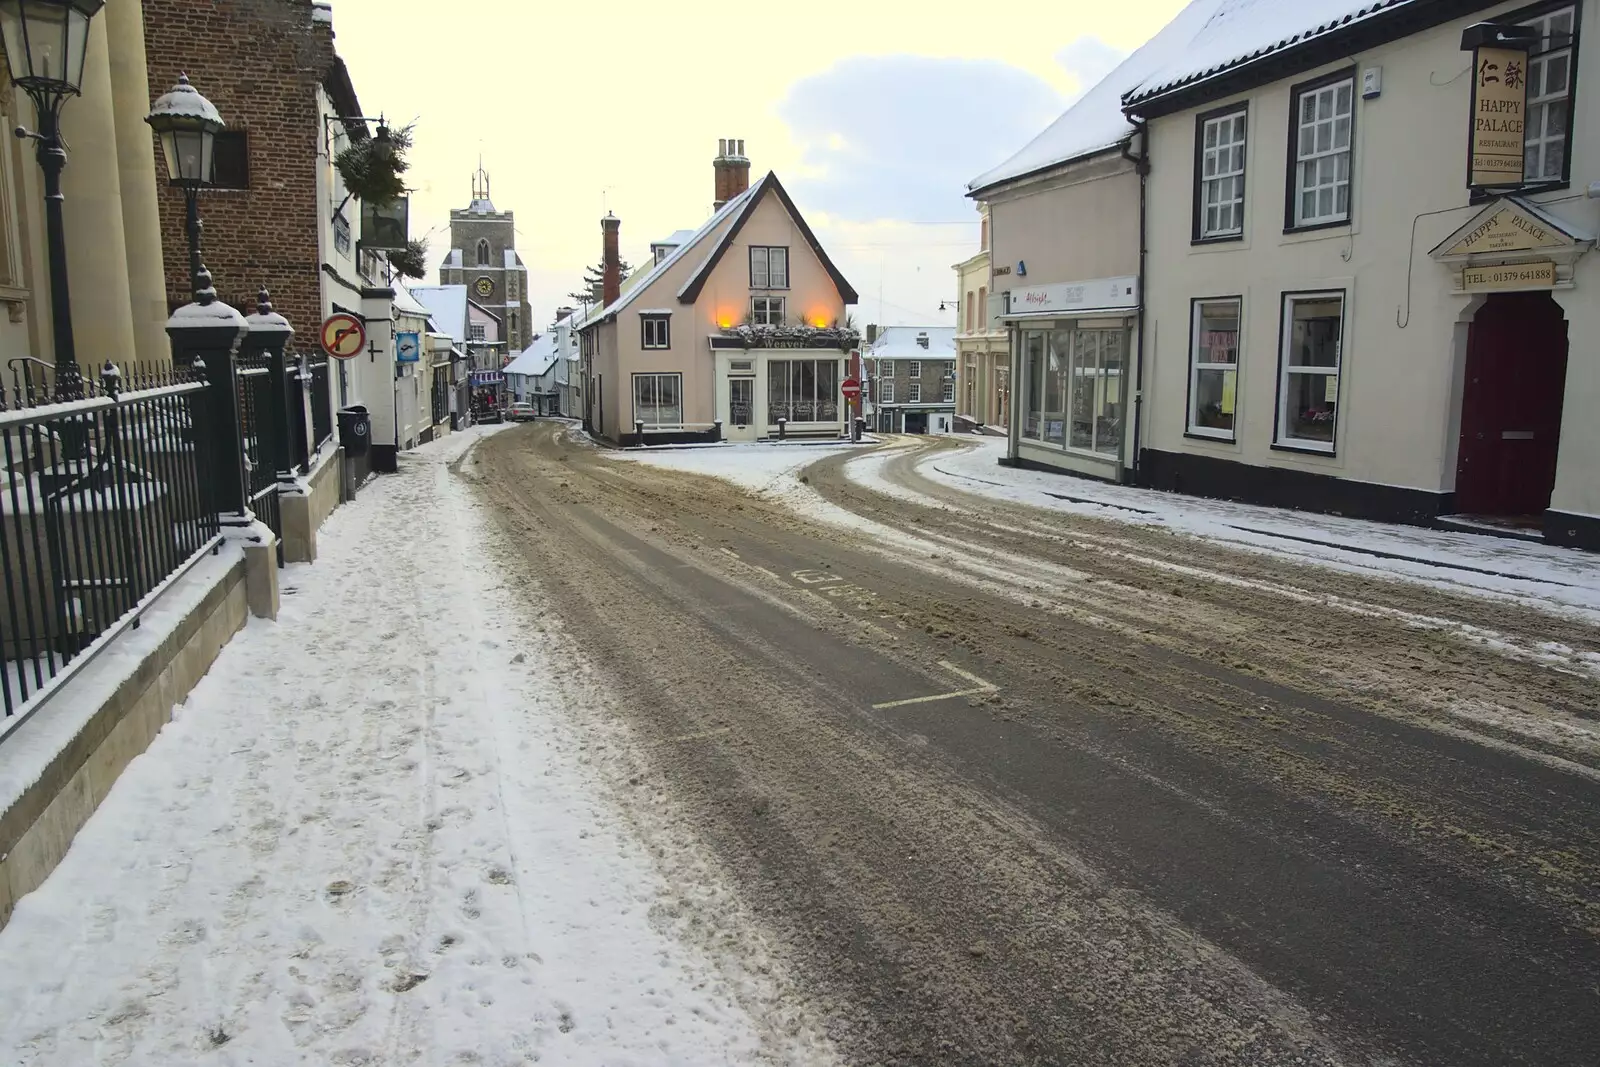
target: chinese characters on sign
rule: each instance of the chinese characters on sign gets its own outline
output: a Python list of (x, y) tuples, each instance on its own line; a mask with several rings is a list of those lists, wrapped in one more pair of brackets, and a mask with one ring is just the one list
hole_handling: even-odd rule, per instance
[(1521, 185), (1524, 173), (1524, 137), (1527, 87), (1527, 55), (1523, 50), (1483, 46), (1474, 51), (1474, 85), (1472, 99), (1472, 133), (1468, 185), (1477, 188)]

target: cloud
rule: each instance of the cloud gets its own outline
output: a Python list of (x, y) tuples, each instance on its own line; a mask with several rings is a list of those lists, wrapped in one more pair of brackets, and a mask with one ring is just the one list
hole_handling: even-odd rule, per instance
[(1055, 56), (1057, 63), (1075, 80), (1077, 87), (1070, 99), (1075, 101), (1113, 70), (1130, 54), (1115, 47), (1092, 35), (1086, 35), (1077, 38), (1062, 48)]
[(1063, 107), (1060, 96), (1048, 83), (1030, 73), (1000, 62), (896, 55), (846, 58), (826, 71), (797, 81), (777, 111), (802, 151), (802, 168), (788, 184), (807, 207), (854, 220), (895, 219), (916, 222), (941, 222), (969, 218), (972, 208), (962, 197), (967, 180), (1010, 155), (1038, 133)]

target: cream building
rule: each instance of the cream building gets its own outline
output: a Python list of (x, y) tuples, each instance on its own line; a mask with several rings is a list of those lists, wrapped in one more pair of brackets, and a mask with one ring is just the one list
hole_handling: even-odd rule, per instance
[(981, 203), (980, 252), (953, 267), (957, 277), (958, 328), (955, 337), (957, 352), (956, 414), (967, 430), (985, 426), (1004, 432), (1009, 423), (1010, 379), (1009, 339), (1002, 319), (1003, 299), (991, 295), (991, 266), (988, 205)]
[[(1174, 53), (1127, 95), (1128, 111), (1149, 123), (1147, 369), (1144, 396), (1144, 481), (1166, 489), (1406, 522), (1463, 524), (1600, 549), (1600, 421), (1588, 416), (1600, 393), (1600, 258), (1591, 253), (1600, 221), (1600, 37), (1580, 30), (1600, 25), (1600, 0), (1525, 3), (1323, 2), (1311, 6), (1286, 41), (1266, 34), (1231, 0), (1205, 0), (1207, 20), (1188, 49)], [(1520, 181), (1492, 193), (1467, 188), (1475, 88), (1487, 73), (1462, 46), (1465, 30), (1486, 20), (1528, 28), (1527, 53), (1501, 71), (1527, 89)]]
[[(113, 0), (91, 21), (81, 95), (68, 100), (62, 110), (61, 129), (69, 150), (62, 178), (68, 278), (74, 340), (82, 375), (96, 381), (104, 362), (157, 364), (170, 361), (153, 140), (143, 119), (150, 109), (142, 14), (138, 0)], [(32, 142), (6, 136), (0, 155), (0, 345), (8, 390), (19, 367), (10, 361), (25, 357), (54, 365), (48, 261), (45, 242), (42, 178)], [(0, 99), (5, 129), (38, 126), (32, 102), (12, 86), (8, 69)], [(53, 380), (52, 370), (30, 363), (36, 385)]]
[(1143, 138), (1122, 112), (1121, 97), (1190, 40), (1219, 0), (1199, 0), (1124, 62), (1014, 156), (970, 182), (967, 195), (988, 206), (992, 288), (1004, 298), (1000, 318), (1010, 336), (1011, 394), (1007, 463), (1129, 482), (1139, 478), (1139, 373), (1144, 347), (1141, 262)]
[(835, 267), (774, 173), (747, 187), (749, 165), (740, 142), (725, 141), (715, 163), (719, 206), (709, 221), (630, 278), (625, 290), (617, 268), (619, 220), (603, 219), (605, 283), (603, 306), (590, 314), (580, 328), (586, 370), (585, 399), (591, 431), (613, 440), (632, 440), (641, 424), (647, 441), (664, 442), (714, 437), (751, 441), (780, 435), (839, 436), (847, 430), (847, 412), (839, 391), (856, 338), (846, 321), (846, 309), (858, 296)]

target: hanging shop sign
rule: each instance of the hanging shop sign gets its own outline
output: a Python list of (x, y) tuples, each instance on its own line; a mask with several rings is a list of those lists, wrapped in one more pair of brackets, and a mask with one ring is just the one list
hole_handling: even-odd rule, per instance
[(1468, 186), (1474, 188), (1516, 187), (1523, 183), (1527, 97), (1528, 49), (1538, 38), (1538, 32), (1530, 27), (1497, 25), (1486, 23), (1467, 28), (1463, 35), (1462, 48), (1472, 52), (1472, 86)]
[(1553, 289), (1557, 284), (1556, 264), (1552, 261), (1463, 268), (1462, 289), (1468, 292), (1487, 292), (1514, 290)]
[(409, 198), (403, 196), (388, 204), (380, 206), (367, 201), (361, 202), (361, 245), (364, 249), (379, 251), (404, 251), (408, 248), (409, 218)]
[(398, 363), (415, 363), (420, 361), (421, 353), (420, 334), (416, 332), (401, 332), (396, 334), (396, 358)]

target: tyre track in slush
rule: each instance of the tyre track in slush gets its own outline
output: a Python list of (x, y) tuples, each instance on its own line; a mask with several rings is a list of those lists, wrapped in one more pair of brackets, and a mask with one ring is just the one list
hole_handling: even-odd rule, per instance
[[(1591, 903), (1596, 795), (1571, 775), (1295, 685), (1307, 667), (1262, 642), (1250, 672), (1184, 648), (1171, 632), (1137, 640), (883, 558), (863, 535), (821, 527), (720, 482), (611, 462), (540, 427), (487, 443), (485, 481), (535, 563), (584, 569), (559, 606), (631, 699), (631, 717), (661, 737), (661, 776), (698, 811), (702, 831), (840, 1004), (867, 1062), (1275, 1063), (1308, 1054), (1314, 1061), (1498, 1063), (1584, 1062), (1573, 1022), (1593, 1005), (1593, 943), (1573, 922)], [(866, 655), (884, 665), (857, 669), (933, 685), (939, 661), (955, 658), (1004, 690), (963, 704), (872, 713), (827, 668)], [(785, 578), (800, 560), (854, 589), (831, 599)], [(825, 495), (839, 494), (824, 461), (810, 470)], [(1080, 568), (1101, 563), (1058, 546), (1053, 555)], [(1501, 790), (1499, 807), (1476, 800), (1485, 787)]]

